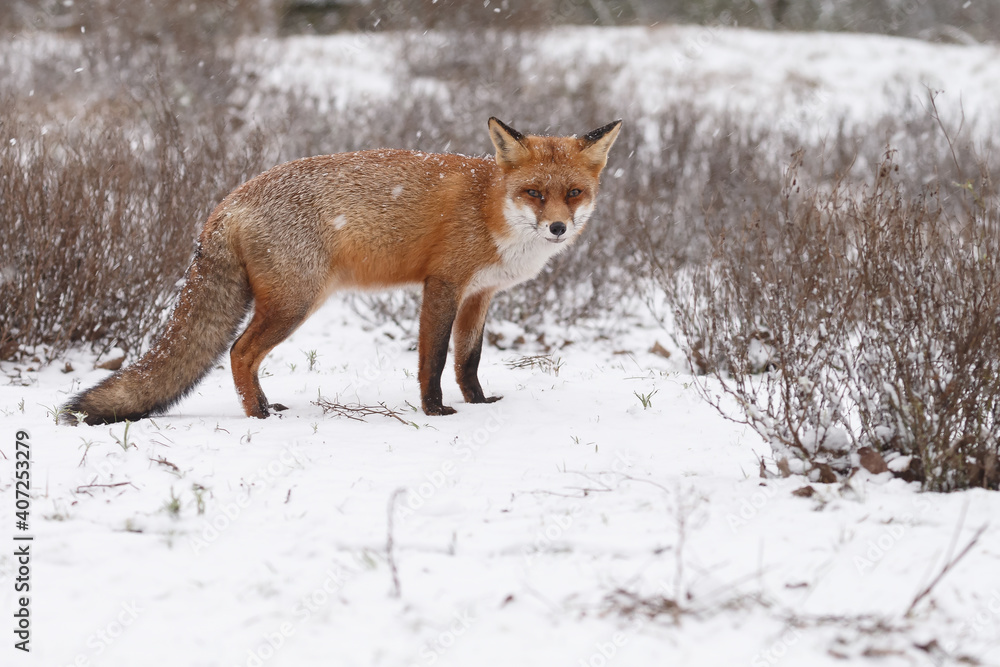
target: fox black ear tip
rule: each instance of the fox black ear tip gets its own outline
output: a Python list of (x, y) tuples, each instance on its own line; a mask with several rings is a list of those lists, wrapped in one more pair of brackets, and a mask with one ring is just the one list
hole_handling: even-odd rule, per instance
[(593, 144), (613, 132), (616, 132), (620, 127), (622, 123), (622, 118), (609, 123), (586, 134), (583, 138), (587, 144)]
[(491, 117), (489, 123), (491, 132), (495, 131), (497, 126), (503, 133), (509, 134), (516, 142), (522, 142), (525, 137), (522, 133), (511, 127), (502, 121), (495, 117)]

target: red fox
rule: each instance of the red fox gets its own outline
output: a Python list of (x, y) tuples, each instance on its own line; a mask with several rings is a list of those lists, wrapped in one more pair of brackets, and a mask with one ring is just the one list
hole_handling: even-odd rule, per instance
[[(525, 136), (493, 117), (487, 125), (496, 151), (495, 159), (399, 150), (371, 150), (306, 158), (276, 166), (241, 185), (222, 201), (207, 220), (175, 308), (161, 336), (141, 359), (71, 399), (64, 409), (71, 423), (80, 412), (88, 424), (135, 420), (165, 411), (193, 389), (229, 346), (234, 381), (246, 415), (261, 418), (285, 407), (267, 402), (257, 374), (264, 357), (306, 320), (334, 290), (423, 284), (423, 297), (419, 321), (418, 370), (422, 410), (428, 415), (448, 415), (456, 411), (444, 404), (440, 383), (452, 335), (457, 382), (467, 403), (490, 403), (502, 397), (485, 395), (478, 377), (485, 318), (494, 293), (535, 277), (549, 259), (575, 241), (593, 212), (601, 173), (621, 126), (620, 119), (579, 137)], [(235, 337), (252, 304), (254, 313), (242, 335)]]

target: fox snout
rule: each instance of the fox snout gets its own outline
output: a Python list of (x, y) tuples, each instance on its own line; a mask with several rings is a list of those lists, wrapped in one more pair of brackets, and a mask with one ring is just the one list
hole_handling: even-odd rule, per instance
[(551, 242), (559, 243), (565, 240), (562, 236), (567, 232), (567, 227), (565, 223), (561, 221), (556, 221), (549, 224), (548, 231), (552, 236), (547, 239)]

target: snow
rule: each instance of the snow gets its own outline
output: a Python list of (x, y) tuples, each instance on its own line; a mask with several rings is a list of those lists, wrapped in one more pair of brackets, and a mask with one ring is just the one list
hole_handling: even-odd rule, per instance
[[(577, 70), (596, 69), (610, 72), (608, 94), (611, 99), (632, 100), (622, 111), (627, 120), (637, 120), (679, 100), (740, 114), (749, 120), (800, 133), (820, 135), (835, 129), (842, 117), (854, 122), (875, 118), (908, 103), (926, 106), (927, 91), (941, 91), (939, 103), (944, 118), (959, 123), (963, 109), (969, 119), (986, 124), (997, 109), (997, 90), (1000, 79), (1000, 47), (993, 45), (961, 45), (937, 44), (885, 36), (842, 33), (772, 33), (727, 27), (662, 25), (629, 28), (564, 27), (542, 33), (528, 43), (511, 46), (524, 49), (522, 71), (539, 78), (554, 67), (574, 63)], [(345, 104), (348, 99), (392, 97), (397, 59), (407, 57), (398, 33), (367, 33), (246, 42), (240, 51), (269, 86), (312, 93), (320, 104)], [(421, 38), (445, 45), (447, 36), (427, 32)], [(979, 131), (990, 132), (990, 125), (981, 125)], [(307, 62), (317, 63), (316, 67), (302, 67)]]
[[(939, 582), (937, 576), (1000, 511), (998, 495), (980, 490), (931, 495), (890, 476), (861, 473), (842, 485), (808, 484), (803, 478), (760, 479), (758, 461), (770, 451), (753, 431), (724, 419), (700, 398), (666, 332), (636, 305), (634, 318), (613, 331), (587, 324), (546, 332), (561, 366), (510, 368), (506, 362), (543, 350), (530, 344), (517, 351), (486, 347), (480, 373), (486, 392), (505, 396), (493, 405), (466, 405), (448, 373), (443, 392), (458, 414), (431, 418), (409, 408), (419, 401), (413, 333), (387, 323), (373, 327), (336, 297), (266, 359), (262, 382), (269, 398), (291, 409), (262, 422), (242, 416), (226, 359), (170, 414), (126, 426), (56, 426), (49, 413), (72, 393), (105, 377), (84, 350), (42, 369), (0, 365), (10, 384), (0, 387), (2, 540), (14, 534), (14, 433), (26, 429), (32, 445), (31, 571), (32, 653), (15, 652), (9, 628), (1, 656), (4, 665), (366, 665), (586, 665), (873, 665), (958, 664), (962, 657), (1000, 665), (1000, 536), (988, 530)], [(616, 85), (642, 92), (644, 109), (675, 95), (690, 95), (764, 115), (769, 105), (829, 95), (816, 115), (841, 107), (862, 118), (893, 103), (886, 86), (917, 96), (924, 81), (942, 86), (948, 99), (985, 112), (995, 104), (1000, 63), (996, 47), (952, 47), (870, 36), (769, 34), (721, 28), (555, 30), (541, 37), (546, 58), (616, 59), (627, 65)], [(345, 50), (341, 37), (270, 40), (270, 58), (289, 58), (274, 80), (368, 95), (389, 94), (392, 62), (378, 35)], [(323, 414), (316, 397), (395, 407), (411, 424), (373, 415), (365, 423)], [(11, 540), (0, 552), (0, 600), (10, 626), (17, 566)], [(391, 533), (400, 594), (396, 596), (387, 544)], [(487, 327), (516, 336), (516, 324), (488, 321)], [(669, 360), (648, 351), (658, 342), (672, 351)], [(655, 391), (646, 410), (637, 398)]]
[(883, 36), (834, 33), (770, 33), (719, 26), (666, 26), (608, 31), (597, 28), (568, 28), (548, 33), (538, 51), (538, 60), (621, 67), (610, 94), (621, 99), (639, 99), (639, 108), (629, 110), (632, 117), (663, 109), (670, 101), (685, 100), (726, 111), (735, 111), (749, 119), (801, 133), (833, 129), (842, 116), (854, 121), (878, 117), (906, 100), (924, 102), (927, 89), (944, 91), (943, 107), (957, 118), (961, 104), (970, 116), (996, 111), (996, 87), (1000, 77), (1000, 49), (993, 45), (961, 46), (938, 44)]
[[(357, 315), (335, 298), (268, 358), (263, 383), (269, 397), (291, 407), (281, 416), (258, 422), (243, 417), (225, 363), (171, 414), (129, 426), (56, 427), (45, 410), (105, 375), (102, 371), (61, 372), (55, 365), (24, 375), (32, 384), (0, 389), (3, 431), (29, 430), (33, 447), (33, 665), (132, 665), (143, 656), (162, 656), (162, 664), (245, 665), (613, 664), (599, 659), (612, 650), (617, 664), (741, 664), (782, 654), (789, 664), (836, 664), (831, 646), (860, 661), (865, 651), (888, 650), (880, 664), (910, 664), (932, 638), (972, 655), (997, 657), (995, 613), (1000, 587), (996, 556), (1000, 541), (988, 533), (909, 620), (902, 616), (920, 588), (941, 570), (956, 533), (960, 546), (999, 509), (996, 495), (981, 491), (932, 496), (896, 480), (859, 476), (842, 487), (816, 485), (812, 499), (793, 496), (804, 480), (759, 480), (757, 457), (768, 452), (759, 438), (707, 407), (675, 362), (647, 352), (665, 333), (637, 323), (623, 341), (630, 354), (617, 354), (594, 336), (559, 351), (560, 372), (506, 367), (519, 353), (487, 348), (481, 375), (487, 392), (506, 396), (493, 405), (464, 405), (454, 380), (445, 381), (445, 396), (460, 410), (455, 416), (431, 419), (406, 407), (417, 402), (416, 353), (384, 336), (394, 327), (365, 331)], [(610, 596), (618, 590), (681, 601), (680, 617), (627, 618), (611, 611)], [(400, 408), (412, 426), (379, 416), (360, 422), (326, 416), (313, 403), (317, 396)], [(392, 538), (402, 596), (395, 598), (386, 552), (389, 501), (398, 488)], [(8, 596), (14, 563), (6, 552), (0, 560)], [(13, 494), (4, 492), (5, 520), (13, 525)], [(881, 621), (894, 629), (869, 633), (858, 629)], [(634, 394), (655, 391), (646, 411)], [(70, 361), (79, 370), (90, 366), (82, 352)], [(319, 354), (315, 370), (305, 370), (312, 350)], [(12, 458), (12, 434), (0, 448)]]
[[(319, 110), (325, 112), (341, 110), (349, 99), (382, 98), (390, 96), (393, 91), (393, 72), (399, 57), (397, 46), (393, 40), (379, 33), (343, 34), (324, 37), (302, 36), (276, 40), (246, 40), (241, 44), (240, 57), (261, 64), (262, 86), (301, 91), (316, 98), (322, 105)], [(338, 107), (334, 110), (324, 106), (332, 102)]]

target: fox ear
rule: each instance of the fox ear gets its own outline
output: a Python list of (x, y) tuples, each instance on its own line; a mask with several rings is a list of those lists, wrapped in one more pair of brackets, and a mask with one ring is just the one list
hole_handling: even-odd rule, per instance
[(587, 156), (598, 171), (602, 170), (606, 164), (608, 154), (620, 131), (622, 120), (619, 119), (600, 128), (591, 131), (582, 138), (581, 154)]
[(497, 150), (496, 161), (502, 168), (512, 168), (527, 158), (529, 153), (523, 143), (524, 135), (492, 116), (488, 123), (492, 142)]

